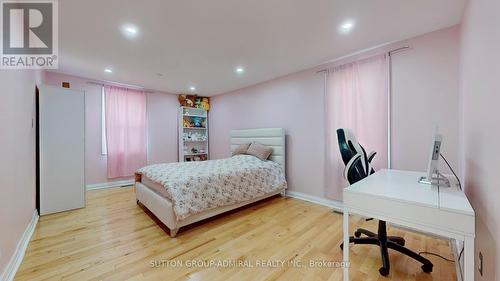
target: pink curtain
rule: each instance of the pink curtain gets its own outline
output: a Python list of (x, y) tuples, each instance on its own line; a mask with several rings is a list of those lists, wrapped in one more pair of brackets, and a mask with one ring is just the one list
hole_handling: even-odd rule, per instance
[(132, 176), (137, 169), (146, 165), (147, 159), (146, 134), (146, 94), (140, 91), (110, 86), (105, 86), (106, 120), (107, 154), (107, 166), (108, 178), (126, 177)]
[(325, 181), (325, 195), (329, 198), (342, 200), (342, 189), (349, 185), (342, 175), (344, 167), (339, 151), (336, 130), (340, 128), (350, 128), (367, 152), (376, 151), (377, 153), (373, 162), (375, 170), (387, 167), (387, 148), (388, 140), (387, 115), (388, 109), (387, 105), (388, 93), (388, 62), (385, 54), (344, 65), (329, 70), (327, 76), (327, 88), (325, 100), (325, 134), (326, 138)]

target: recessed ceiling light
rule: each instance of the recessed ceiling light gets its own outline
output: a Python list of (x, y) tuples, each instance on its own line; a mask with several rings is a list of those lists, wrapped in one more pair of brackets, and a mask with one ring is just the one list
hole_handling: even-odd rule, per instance
[(106, 68), (103, 70), (107, 73), (112, 73), (113, 72), (111, 68)]
[(190, 88), (191, 91), (195, 91), (196, 89), (196, 87), (192, 86)]
[(121, 27), (122, 32), (124, 36), (130, 39), (137, 37), (138, 33), (139, 33), (138, 29), (135, 25), (127, 24)]
[(235, 70), (236, 73), (239, 74), (243, 74), (245, 70), (244, 69), (243, 67), (236, 67)]
[(136, 34), (137, 33), (137, 29), (133, 27), (126, 27), (125, 29), (128, 33), (132, 34)]
[(350, 32), (354, 27), (354, 22), (350, 20), (342, 23), (339, 28), (339, 32), (343, 34), (346, 34)]

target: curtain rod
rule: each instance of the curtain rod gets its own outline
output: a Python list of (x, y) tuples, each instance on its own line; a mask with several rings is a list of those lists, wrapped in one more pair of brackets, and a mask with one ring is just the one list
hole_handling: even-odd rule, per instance
[(151, 93), (156, 92), (156, 91), (144, 88), (144, 87), (128, 84), (110, 81), (104, 81), (100, 82), (96, 81), (88, 81), (85, 83), (90, 84), (104, 86), (114, 86), (126, 88), (130, 89), (143, 91), (149, 93)]
[(390, 55), (394, 53), (395, 53), (405, 50), (409, 49), (410, 47), (411, 46), (407, 45), (405, 46), (391, 50), (387, 52)]
[[(389, 55), (389, 56), (395, 53), (397, 53), (405, 50), (410, 49), (410, 46), (408, 45), (406, 45), (399, 48), (394, 49), (384, 52), (384, 53)], [(315, 73), (323, 73), (327, 71), (328, 69), (329, 68), (325, 68), (320, 70), (319, 70)], [(353, 55), (350, 55), (337, 59), (337, 61), (344, 58), (348, 58), (350, 56), (354, 56), (358, 54), (354, 53)], [(335, 61), (335, 60), (331, 62), (329, 63), (334, 63)]]

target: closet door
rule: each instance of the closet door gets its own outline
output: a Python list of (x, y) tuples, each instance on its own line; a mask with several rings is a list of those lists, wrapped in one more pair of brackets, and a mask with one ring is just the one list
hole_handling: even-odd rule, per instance
[(85, 109), (84, 92), (57, 87), (44, 85), (40, 87), (39, 105), (40, 143), (40, 211), (41, 215), (85, 207)]

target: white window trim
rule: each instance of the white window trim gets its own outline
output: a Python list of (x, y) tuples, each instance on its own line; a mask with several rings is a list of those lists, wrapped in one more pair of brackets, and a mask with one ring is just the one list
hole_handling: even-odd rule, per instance
[(105, 88), (106, 87), (102, 86), (101, 91), (101, 155), (107, 155), (107, 145), (106, 124), (106, 105), (105, 100), (106, 102), (105, 95)]

